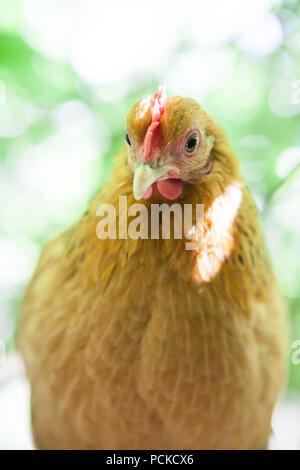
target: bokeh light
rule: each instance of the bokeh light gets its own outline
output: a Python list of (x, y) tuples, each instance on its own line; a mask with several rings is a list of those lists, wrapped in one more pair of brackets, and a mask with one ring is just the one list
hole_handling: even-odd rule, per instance
[[(149, 3), (136, 0), (103, 2), (93, 0), (2, 0), (0, 19), (0, 200), (0, 340), (5, 343), (14, 376), (16, 369), (14, 334), (22, 297), (37, 262), (42, 245), (77, 219), (84, 211), (87, 203), (108, 176), (115, 155), (124, 139), (124, 121), (129, 107), (135, 99), (155, 91), (158, 84), (166, 83), (168, 94), (179, 94), (196, 98), (226, 130), (228, 137), (241, 161), (242, 172), (262, 213), (262, 224), (282, 292), (288, 305), (291, 325), (291, 340), (300, 339), (300, 264), (299, 260), (300, 218), (300, 41), (300, 5), (298, 0), (185, 0), (153, 0)], [(14, 437), (24, 449), (31, 446), (23, 426), (18, 426), (18, 417), (27, 423), (28, 390), (22, 376), (10, 386), (0, 369), (0, 447), (9, 448)], [(291, 364), (285, 413), (277, 412), (273, 423), (280, 436), (280, 426), (291, 414), (299, 415), (300, 366)], [(292, 421), (290, 434), (283, 433), (281, 442), (273, 443), (277, 448), (289, 442), (300, 449), (299, 432)], [(19, 405), (12, 417), (6, 410), (17, 401)]]

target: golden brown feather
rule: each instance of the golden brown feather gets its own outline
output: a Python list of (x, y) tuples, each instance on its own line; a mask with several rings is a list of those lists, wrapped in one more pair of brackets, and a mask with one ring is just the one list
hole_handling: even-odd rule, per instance
[[(136, 157), (125, 145), (121, 150), (109, 180), (95, 197), (80, 220), (44, 248), (37, 269), (28, 289), (23, 305), (18, 337), (32, 389), (32, 417), (34, 437), (38, 448), (45, 449), (258, 449), (266, 446), (271, 429), (270, 422), (273, 408), (285, 380), (286, 321), (284, 308), (263, 241), (256, 208), (240, 174), (238, 161), (222, 131), (194, 100), (175, 97), (170, 99), (160, 120), (165, 150), (196, 120), (208, 136), (214, 136), (214, 145), (209, 155), (200, 154), (197, 163), (187, 163), (184, 174), (189, 175), (178, 201), (181, 205), (189, 203), (203, 203), (205, 208), (205, 224), (196, 228), (195, 239), (200, 238), (197, 251), (185, 250), (185, 240), (131, 240), (99, 240), (96, 235), (96, 210), (100, 203), (111, 203), (117, 208), (119, 195), (128, 196), (128, 205), (135, 203), (132, 191), (133, 173), (128, 160)], [(141, 145), (151, 121), (151, 114), (148, 108), (142, 113), (139, 101), (130, 110), (127, 121), (128, 129), (137, 146)], [(205, 165), (208, 157), (214, 164), (211, 173), (200, 177), (196, 171)], [(161, 196), (155, 190), (152, 198), (141, 202), (148, 207)]]

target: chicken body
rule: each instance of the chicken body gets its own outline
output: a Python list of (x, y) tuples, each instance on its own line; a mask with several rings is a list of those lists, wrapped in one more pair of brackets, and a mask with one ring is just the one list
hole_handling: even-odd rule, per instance
[[(98, 218), (95, 214), (100, 203), (111, 203), (118, 210), (120, 196), (127, 196), (128, 206), (136, 202), (133, 195), (132, 147), (124, 146), (121, 150), (109, 180), (94, 198), (83, 217), (68, 230), (45, 247), (24, 301), (18, 336), (32, 390), (32, 422), (36, 447), (43, 449), (258, 449), (266, 447), (271, 430), (270, 422), (273, 408), (285, 381), (286, 327), (285, 310), (264, 245), (255, 204), (240, 175), (238, 162), (222, 131), (194, 101), (171, 97), (160, 121), (164, 143), (174, 140), (197, 114), (207, 135), (214, 135), (214, 144), (206, 156), (212, 163), (211, 171), (194, 179), (184, 180), (181, 194), (176, 201), (183, 208), (184, 204), (204, 203), (205, 218), (202, 224), (194, 226), (197, 250), (185, 250), (185, 239), (98, 239), (96, 233)], [(148, 115), (136, 113), (142, 107), (139, 102), (129, 113), (127, 122), (131, 138), (142, 143), (150, 123)], [(149, 210), (153, 202), (171, 202), (160, 194), (159, 186), (142, 202)]]

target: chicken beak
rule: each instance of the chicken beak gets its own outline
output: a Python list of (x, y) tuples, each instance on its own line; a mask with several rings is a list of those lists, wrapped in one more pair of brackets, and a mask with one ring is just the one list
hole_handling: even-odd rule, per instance
[(135, 170), (134, 178), (133, 183), (133, 193), (136, 200), (140, 200), (144, 195), (149, 187), (155, 182), (163, 177), (170, 169), (170, 167), (152, 168), (146, 163), (141, 163)]

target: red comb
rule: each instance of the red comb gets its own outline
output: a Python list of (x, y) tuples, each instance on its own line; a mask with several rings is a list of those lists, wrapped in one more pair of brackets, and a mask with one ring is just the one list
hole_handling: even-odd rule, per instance
[(154, 94), (151, 98), (150, 104), (152, 119), (151, 123), (147, 131), (145, 136), (141, 154), (141, 157), (143, 161), (151, 162), (159, 151), (161, 147), (162, 143), (162, 134), (160, 126), (160, 119), (166, 107), (166, 89), (165, 85), (159, 87), (159, 91)]
[(167, 99), (166, 94), (166, 86), (164, 85), (159, 87), (159, 91), (154, 94), (151, 99), (151, 106), (152, 122), (154, 122), (159, 121), (166, 107), (166, 103)]

